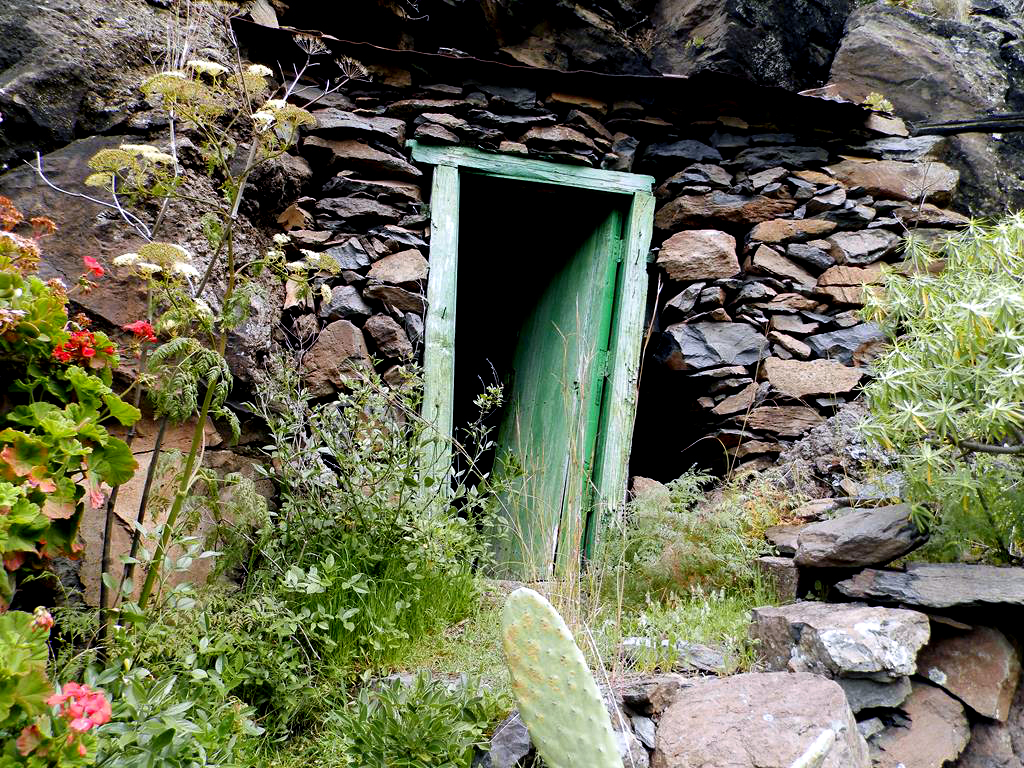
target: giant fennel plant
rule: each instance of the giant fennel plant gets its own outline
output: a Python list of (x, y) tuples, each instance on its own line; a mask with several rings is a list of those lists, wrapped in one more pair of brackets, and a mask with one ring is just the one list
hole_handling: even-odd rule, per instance
[(933, 530), (930, 556), (946, 559), (986, 559), (998, 562), (1019, 561), (1024, 553), (1024, 304), (1024, 213), (1015, 213), (990, 226), (974, 223), (936, 250), (911, 236), (907, 244), (907, 274), (889, 273), (881, 290), (867, 299), (866, 316), (879, 323), (892, 339), (891, 348), (874, 363), (874, 380), (864, 389), (871, 414), (864, 426), (865, 434), (896, 455), (905, 474), (907, 496), (915, 503), (916, 522)]

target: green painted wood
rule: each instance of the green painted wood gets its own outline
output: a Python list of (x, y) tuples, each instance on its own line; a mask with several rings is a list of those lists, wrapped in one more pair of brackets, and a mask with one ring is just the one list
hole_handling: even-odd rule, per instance
[(618, 246), (623, 218), (613, 209), (549, 282), (522, 327), (515, 354), (507, 409), (498, 435), (499, 461), (517, 460), (524, 473), (503, 502), (513, 533), (498, 550), (498, 572), (528, 579), (548, 578), (557, 564), (559, 572), (578, 568), (591, 486), (594, 451), (600, 429), (598, 421), (602, 399), (616, 279)]
[[(455, 368), (456, 301), (458, 256), (459, 170), (451, 165), (439, 165), (434, 169), (431, 196), (431, 234), (429, 256), (430, 268), (427, 289), (427, 310), (425, 324), (423, 418), (434, 427), (426, 436), (424, 472), (439, 481), (446, 478), (451, 465), (451, 442), (454, 408), (452, 386)], [(438, 482), (432, 487), (441, 500), (449, 490), (447, 482)]]
[(622, 262), (618, 280), (616, 309), (611, 334), (609, 374), (604, 397), (594, 476), (597, 500), (587, 525), (586, 544), (588, 551), (593, 551), (601, 522), (608, 515), (620, 515), (625, 503), (628, 477), (628, 464), (636, 410), (648, 286), (647, 265), (653, 228), (655, 201), (650, 193), (639, 193), (634, 196), (626, 225)]
[(438, 165), (450, 165), (495, 177), (539, 182), (607, 192), (630, 194), (650, 192), (654, 181), (654, 177), (537, 160), (509, 155), (490, 153), (470, 148), (426, 145), (410, 140), (406, 146), (411, 148), (413, 160), (423, 163)]

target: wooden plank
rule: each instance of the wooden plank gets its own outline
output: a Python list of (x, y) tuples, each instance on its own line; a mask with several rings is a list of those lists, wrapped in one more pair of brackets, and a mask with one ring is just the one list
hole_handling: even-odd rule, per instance
[(424, 472), (433, 476), (440, 483), (434, 488), (441, 490), (440, 498), (451, 491), (446, 482), (452, 459), (451, 438), (453, 434), (455, 351), (457, 275), (458, 261), (459, 169), (452, 165), (439, 165), (434, 169), (431, 196), (431, 232), (425, 325), (423, 418), (435, 429), (426, 435)]
[(640, 192), (650, 192), (654, 181), (653, 177), (622, 172), (598, 169), (486, 152), (472, 148), (426, 145), (411, 140), (406, 143), (412, 150), (412, 158), (418, 162), (437, 165), (449, 165), (495, 177), (538, 182), (613, 193), (634, 194)]
[(651, 193), (639, 193), (634, 196), (627, 224), (617, 306), (613, 323), (610, 375), (606, 388), (603, 410), (603, 427), (599, 441), (595, 479), (597, 502), (587, 536), (590, 545), (599, 534), (598, 525), (608, 512), (619, 515), (625, 503), (629, 458), (637, 401), (637, 392), (648, 284), (647, 260), (653, 229), (655, 200)]
[(593, 461), (599, 426), (598, 417), (604, 381), (604, 361), (609, 339), (616, 268), (616, 245), (621, 229), (621, 213), (614, 208), (588, 225), (593, 230), (546, 284), (521, 329), (515, 355), (509, 403), (498, 437), (499, 461), (513, 456), (524, 472), (502, 504), (512, 526), (512, 535), (496, 549), (496, 563), (502, 575), (530, 580), (550, 578), (555, 565), (560, 575), (578, 571), (588, 502), (591, 497)]

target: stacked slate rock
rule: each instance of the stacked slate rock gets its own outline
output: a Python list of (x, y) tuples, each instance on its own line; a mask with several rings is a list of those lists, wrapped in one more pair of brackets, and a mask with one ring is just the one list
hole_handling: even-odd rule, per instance
[(687, 165), (656, 187), (662, 202), (654, 220), (662, 238), (656, 261), (666, 281), (654, 354), (660, 364), (706, 383), (706, 395), (699, 399), (712, 434), (728, 447), (735, 459), (760, 466), (855, 395), (868, 363), (885, 341), (880, 329), (857, 316), (867, 290), (882, 281), (884, 263), (898, 268), (904, 234), (909, 230), (933, 242), (968, 220), (936, 205), (949, 203), (958, 175), (939, 162), (926, 166), (883, 158), (910, 139), (889, 138), (859, 147), (865, 158), (837, 161), (834, 148), (812, 145), (792, 135), (735, 128), (742, 122), (728, 118), (728, 132), (721, 121), (706, 143), (690, 140), (647, 146), (641, 165), (657, 172), (673, 162)]
[[(843, 689), (872, 755), (872, 765), (880, 768), (944, 766), (983, 768), (1024, 765), (1024, 741), (1014, 739), (1024, 725), (1024, 693), (1020, 693), (1021, 664), (1019, 622), (1024, 601), (1024, 569), (964, 564), (911, 564), (902, 568), (885, 567), (909, 554), (927, 539), (911, 520), (909, 504), (847, 508), (833, 500), (821, 499), (797, 509), (807, 522), (768, 529), (767, 536), (779, 555), (760, 559), (758, 566), (776, 588), (782, 606), (755, 609), (750, 630), (768, 670), (820, 675), (836, 681)], [(798, 600), (831, 585), (827, 595), (838, 603)]]
[[(767, 124), (765, 114), (737, 117), (711, 113), (696, 122), (692, 104), (682, 108), (669, 100), (643, 105), (617, 93), (562, 93), (509, 84), (432, 82), (419, 74), (384, 66), (373, 82), (352, 82), (344, 93), (328, 94), (314, 109), (318, 124), (305, 132), (299, 150), (313, 171), (304, 193), (282, 212), (281, 222), (292, 234), (288, 259), (298, 260), (301, 249), (328, 255), (338, 268), (313, 273), (316, 290), (303, 297), (292, 290), (278, 340), (307, 351), (304, 366), (312, 390), (325, 395), (344, 385), (349, 369), (377, 358), (386, 370), (421, 353), (428, 240), (429, 169), (413, 164), (406, 138), (426, 144), (468, 147), (557, 162), (650, 174), (655, 177), (657, 270), (665, 282), (650, 349), (656, 362), (701, 391), (686, 443), (713, 436), (728, 447), (736, 461), (763, 465), (857, 392), (866, 364), (884, 341), (878, 329), (857, 317), (865, 288), (880, 281), (883, 263), (898, 263), (901, 238), (908, 228), (935, 239), (966, 222), (946, 209), (958, 176), (907, 137), (899, 121), (873, 119), (841, 135), (821, 131), (806, 137), (788, 115)], [(402, 270), (378, 269), (376, 262), (401, 255)]]

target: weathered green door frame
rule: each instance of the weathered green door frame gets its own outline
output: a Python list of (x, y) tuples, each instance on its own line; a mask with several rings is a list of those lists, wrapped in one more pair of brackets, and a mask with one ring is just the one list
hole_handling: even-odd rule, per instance
[[(429, 442), (426, 471), (441, 476), (451, 464), (450, 438), (453, 433), (455, 353), (460, 173), (469, 173), (491, 177), (542, 183), (630, 196), (612, 323), (608, 374), (601, 406), (600, 428), (593, 476), (597, 514), (620, 507), (625, 500), (628, 462), (635, 413), (644, 316), (647, 293), (647, 257), (653, 230), (654, 200), (651, 190), (654, 179), (648, 176), (569, 165), (480, 151), (468, 148), (428, 146), (409, 141), (414, 161), (435, 166), (430, 201), (431, 233), (425, 328), (423, 417), (436, 428), (438, 439)], [(594, 536), (592, 525), (587, 539)]]

